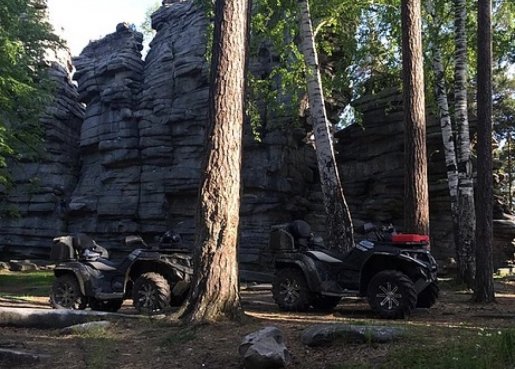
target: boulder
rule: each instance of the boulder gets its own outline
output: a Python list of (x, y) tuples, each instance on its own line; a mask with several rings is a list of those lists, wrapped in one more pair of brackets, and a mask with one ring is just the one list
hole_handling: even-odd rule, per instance
[(16, 260), (12, 260), (9, 262), (9, 266), (10, 264), (9, 270), (17, 272), (34, 271), (35, 271), (39, 270), (38, 266), (34, 263), (31, 262), (27, 260), (20, 260), (22, 261)]
[(38, 363), (42, 357), (47, 357), (47, 355), (42, 355), (21, 351), (17, 350), (0, 348), (0, 363), (0, 367), (4, 367), (1, 364), (4, 363), (9, 365), (5, 367), (10, 367), (20, 365), (30, 365)]
[(239, 353), (243, 360), (245, 368), (250, 369), (265, 369), (282, 368), (286, 366), (290, 359), (290, 355), (285, 345), (282, 332), (276, 327), (270, 326), (249, 334), (243, 338), (239, 348)]
[(308, 346), (321, 346), (330, 344), (336, 341), (341, 341), (355, 343), (386, 343), (394, 341), (405, 334), (405, 329), (395, 327), (373, 326), (362, 326), (339, 324), (322, 324), (308, 327), (303, 332), (301, 338), (302, 343)]

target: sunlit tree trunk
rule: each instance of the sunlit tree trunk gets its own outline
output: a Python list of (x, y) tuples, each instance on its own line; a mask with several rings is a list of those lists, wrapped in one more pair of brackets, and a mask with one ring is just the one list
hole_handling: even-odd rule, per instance
[(475, 275), (475, 214), (473, 170), (472, 166), (468, 117), (467, 90), (467, 44), (466, 23), (467, 19), (466, 0), (454, 0), (455, 14), (455, 43), (456, 47), (455, 56), (455, 108), (456, 122), (458, 129), (458, 148), (457, 152), (459, 181), (458, 190), (459, 216), (459, 223), (456, 250), (458, 277), (472, 288)]
[(493, 302), (494, 298), (492, 247), (493, 241), (493, 181), (492, 176), (493, 172), (492, 157), (492, 34), (491, 17), (492, 7), (491, 0), (478, 0), (478, 24), (477, 99), (478, 122), (477, 143), (478, 168), (477, 166), (478, 209), (482, 209), (477, 215), (476, 236), (477, 243), (476, 250), (476, 260), (477, 270), (474, 297), (477, 302)]
[(405, 149), (405, 190), (404, 215), (405, 231), (424, 234), (429, 234), (429, 216), (427, 172), (425, 104), (421, 28), (421, 5), (420, 0), (402, 0), (401, 5), (402, 31), (403, 90), (404, 97)]
[(512, 162), (511, 143), (512, 139), (511, 134), (509, 131), (507, 138), (507, 142), (508, 162), (508, 167), (507, 171), (508, 179), (508, 199), (509, 209), (510, 211), (513, 209), (512, 186)]
[(240, 200), (240, 180), (242, 149), (242, 130), (244, 119), (244, 100), (249, 8), (248, 0), (217, 0), (215, 8), (215, 24), (211, 71), (211, 85), (209, 105), (209, 120), (207, 156), (203, 166), (196, 219), (196, 234), (194, 267), (195, 271), (190, 292), (182, 317), (185, 321), (192, 322), (216, 321), (223, 318), (238, 319), (242, 314), (239, 292), (237, 250)]
[(314, 34), (311, 19), (309, 5), (307, 0), (298, 0), (301, 50), (303, 54), (307, 70), (306, 75), (310, 112), (313, 122), (317, 160), (327, 218), (328, 243), (331, 248), (347, 251), (353, 247), (353, 237), (352, 222), (349, 209), (344, 196), (334, 152), (331, 130), (331, 125), (327, 118), (324, 100), (321, 77), (315, 45)]

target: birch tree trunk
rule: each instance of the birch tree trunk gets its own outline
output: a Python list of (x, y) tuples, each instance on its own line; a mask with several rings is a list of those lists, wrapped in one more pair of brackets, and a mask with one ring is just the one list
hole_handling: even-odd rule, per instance
[(455, 43), (456, 47), (455, 56), (455, 108), (456, 122), (458, 129), (458, 148), (457, 152), (459, 181), (458, 190), (459, 222), (456, 252), (458, 273), (459, 278), (472, 288), (475, 276), (475, 216), (473, 170), (470, 158), (470, 142), (468, 116), (467, 91), (467, 47), (466, 24), (467, 19), (466, 0), (454, 0), (455, 14)]
[(429, 214), (427, 172), (425, 104), (421, 26), (421, 5), (420, 0), (402, 0), (401, 5), (402, 31), (403, 90), (404, 97), (405, 149), (405, 187), (404, 220), (405, 231), (412, 233), (429, 234)]
[(430, 48), (433, 60), (432, 63), (435, 75), (435, 89), (443, 144), (445, 161), (447, 170), (448, 187), (450, 198), (450, 207), (454, 233), (455, 247), (458, 243), (459, 226), (458, 185), (459, 181), (458, 174), (456, 154), (456, 150), (448, 101), (448, 96), (446, 91), (444, 67), (443, 66), (441, 52), (438, 44), (438, 40), (434, 41), (434, 37), (439, 34), (439, 27), (435, 26), (437, 19), (436, 11), (432, 0), (428, 0), (426, 7), (431, 17), (429, 24), (431, 41)]
[(243, 313), (240, 305), (237, 252), (240, 198), (240, 180), (242, 149), (242, 130), (244, 119), (244, 98), (248, 31), (249, 0), (217, 0), (215, 8), (215, 24), (211, 71), (211, 85), (209, 103), (209, 121), (207, 155), (203, 165), (196, 218), (196, 231), (194, 267), (195, 271), (189, 296), (181, 315), (183, 320), (194, 323), (219, 320), (223, 318), (239, 319)]
[(348, 251), (354, 246), (352, 223), (349, 209), (345, 199), (340, 179), (333, 146), (330, 121), (328, 121), (324, 102), (321, 77), (318, 62), (308, 0), (298, 0), (298, 5), (300, 29), (300, 38), (301, 48), (307, 69), (306, 74), (310, 111), (313, 123), (317, 160), (324, 200), (324, 204), (327, 216), (327, 227), (329, 238), (328, 243), (330, 248)]
[(477, 144), (478, 166), (477, 170), (478, 202), (479, 213), (477, 219), (476, 238), (477, 242), (476, 253), (477, 271), (474, 298), (477, 302), (492, 302), (495, 298), (494, 292), (492, 251), (493, 247), (493, 202), (492, 153), (492, 30), (491, 21), (492, 5), (491, 0), (478, 0), (478, 25), (477, 100), (478, 121)]

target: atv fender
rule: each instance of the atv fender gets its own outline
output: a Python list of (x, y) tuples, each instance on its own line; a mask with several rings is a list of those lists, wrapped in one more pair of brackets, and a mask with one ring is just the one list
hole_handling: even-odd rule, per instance
[(83, 275), (81, 272), (87, 273), (86, 272), (83, 265), (77, 262), (69, 263), (74, 265), (59, 266), (54, 269), (54, 275), (57, 277), (68, 274), (73, 275), (77, 279), (80, 289), (81, 293), (86, 297), (86, 290)]
[(301, 254), (302, 255), (297, 254), (295, 257), (289, 258), (280, 258), (276, 259), (275, 264), (275, 269), (277, 270), (287, 268), (295, 268), (300, 270), (303, 274), (306, 280), (309, 289), (314, 292), (321, 290), (321, 286), (322, 282), (321, 278), (317, 270), (314, 260), (311, 258)]
[(401, 271), (409, 277), (416, 285), (417, 290), (425, 288), (430, 281), (424, 272), (424, 264), (414, 259), (383, 254), (371, 256), (362, 266), (360, 276), (360, 295), (365, 296), (367, 292), (369, 282), (375, 274), (383, 270), (389, 269)]

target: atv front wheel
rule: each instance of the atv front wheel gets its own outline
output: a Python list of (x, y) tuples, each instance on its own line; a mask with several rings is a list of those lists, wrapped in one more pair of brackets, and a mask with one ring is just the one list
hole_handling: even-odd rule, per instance
[(433, 283), (429, 284), (425, 289), (420, 292), (417, 298), (417, 305), (415, 305), (419, 308), (428, 308), (432, 307), (435, 303), (438, 297), (439, 293), (439, 287), (437, 283), (433, 282)]
[(68, 309), (81, 310), (85, 309), (87, 302), (85, 296), (82, 295), (77, 279), (72, 275), (66, 274), (56, 278), (51, 288), (50, 297), (50, 302), (53, 308), (62, 309)]
[(311, 293), (308, 288), (305, 278), (301, 271), (291, 268), (284, 269), (280, 269), (276, 274), (272, 286), (272, 293), (275, 301), (281, 310), (290, 311), (306, 311), (309, 307), (311, 303)]
[(171, 292), (170, 286), (165, 277), (160, 274), (152, 272), (148, 272), (141, 275), (135, 282), (133, 288), (133, 305), (140, 313), (149, 314), (162, 312), (170, 306)]
[(92, 310), (110, 312), (117, 312), (121, 307), (123, 303), (123, 299), (103, 300), (98, 300), (94, 298), (90, 298), (89, 304)]
[(414, 284), (409, 277), (401, 272), (393, 270), (386, 270), (376, 274), (369, 283), (368, 290), (368, 300), (370, 305), (375, 312), (379, 314), (382, 318), (393, 319), (403, 318), (410, 315), (416, 304), (417, 300), (416, 290)]

